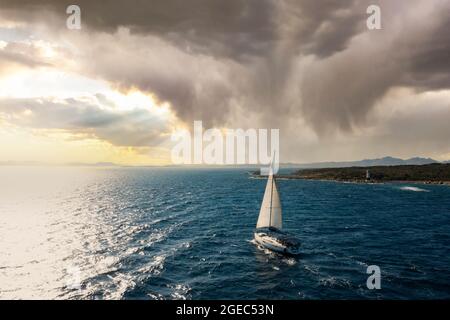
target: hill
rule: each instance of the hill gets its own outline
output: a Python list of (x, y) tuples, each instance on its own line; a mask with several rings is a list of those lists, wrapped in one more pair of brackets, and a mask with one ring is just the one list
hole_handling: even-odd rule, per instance
[(429, 158), (414, 157), (409, 159), (401, 159), (388, 156), (383, 158), (371, 159), (367, 159), (356, 161), (330, 162), (309, 163), (305, 164), (298, 164), (297, 167), (302, 168), (332, 168), (355, 167), (381, 166), (387, 166), (410, 165), (421, 165), (434, 163), (438, 163), (436, 160)]
[(376, 182), (399, 181), (412, 181), (434, 183), (450, 183), (450, 164), (434, 163), (435, 164), (417, 165), (380, 166), (358, 167), (335, 168), (301, 169), (286, 177), (288, 178), (312, 179), (360, 182), (366, 181), (366, 172), (369, 171), (370, 175), (369, 181)]

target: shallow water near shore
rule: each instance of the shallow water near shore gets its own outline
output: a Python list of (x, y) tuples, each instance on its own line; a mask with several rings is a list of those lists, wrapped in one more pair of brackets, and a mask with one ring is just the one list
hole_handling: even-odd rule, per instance
[[(258, 248), (253, 242), (253, 233), (265, 186), (265, 179), (250, 179), (247, 170), (235, 169), (102, 168), (84, 168), (62, 169), (51, 180), (47, 173), (41, 176), (15, 168), (0, 168), (0, 298), (115, 299), (411, 299), (450, 299), (450, 187), (437, 185), (397, 184), (348, 184), (326, 181), (284, 180), (277, 181), (283, 207), (285, 230), (297, 236), (302, 243), (302, 254), (297, 257), (285, 257)], [(368, 265), (378, 265), (381, 270), (381, 290), (367, 290)]]

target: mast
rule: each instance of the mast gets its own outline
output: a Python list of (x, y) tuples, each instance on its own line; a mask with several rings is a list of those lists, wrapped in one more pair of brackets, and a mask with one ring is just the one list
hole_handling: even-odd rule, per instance
[(274, 179), (272, 165), (274, 160), (275, 152), (272, 158), (270, 163), (269, 176), (270, 177), (272, 178), (271, 185), (270, 205), (269, 222), (269, 227), (272, 226), (272, 217), (273, 199), (273, 189)]
[(269, 222), (269, 226), (272, 226), (272, 217), (273, 201), (273, 191), (274, 179), (272, 169), (271, 167), (270, 172), (270, 177), (272, 177), (271, 190), (270, 207)]

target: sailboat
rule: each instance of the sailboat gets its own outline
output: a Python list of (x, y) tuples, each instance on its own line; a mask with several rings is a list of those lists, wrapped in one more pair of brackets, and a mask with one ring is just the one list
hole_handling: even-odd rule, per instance
[(254, 235), (256, 243), (263, 247), (276, 252), (295, 255), (299, 253), (299, 249), (300, 243), (296, 238), (282, 231), (282, 212), (280, 199), (273, 171), (271, 166), (269, 170), (269, 174), (263, 199)]

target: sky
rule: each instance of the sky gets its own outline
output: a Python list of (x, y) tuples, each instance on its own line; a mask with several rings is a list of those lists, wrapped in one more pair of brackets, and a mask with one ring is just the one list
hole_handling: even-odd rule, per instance
[[(75, 1), (81, 10), (81, 30), (72, 30), (66, 27), (66, 8), (74, 1), (38, 0), (1, 0), (0, 8), (0, 161), (28, 161), (70, 163), (111, 162), (130, 165), (163, 165), (171, 163), (172, 133), (192, 126), (194, 120), (202, 120), (204, 128), (280, 128), (280, 161), (296, 163), (353, 160), (391, 156), (405, 158), (420, 156), (443, 160), (450, 160), (450, 2), (446, 0), (351, 1), (273, 0), (180, 0), (148, 1), (137, 0)], [(373, 3), (381, 8), (381, 30), (368, 30), (366, 8)]]

